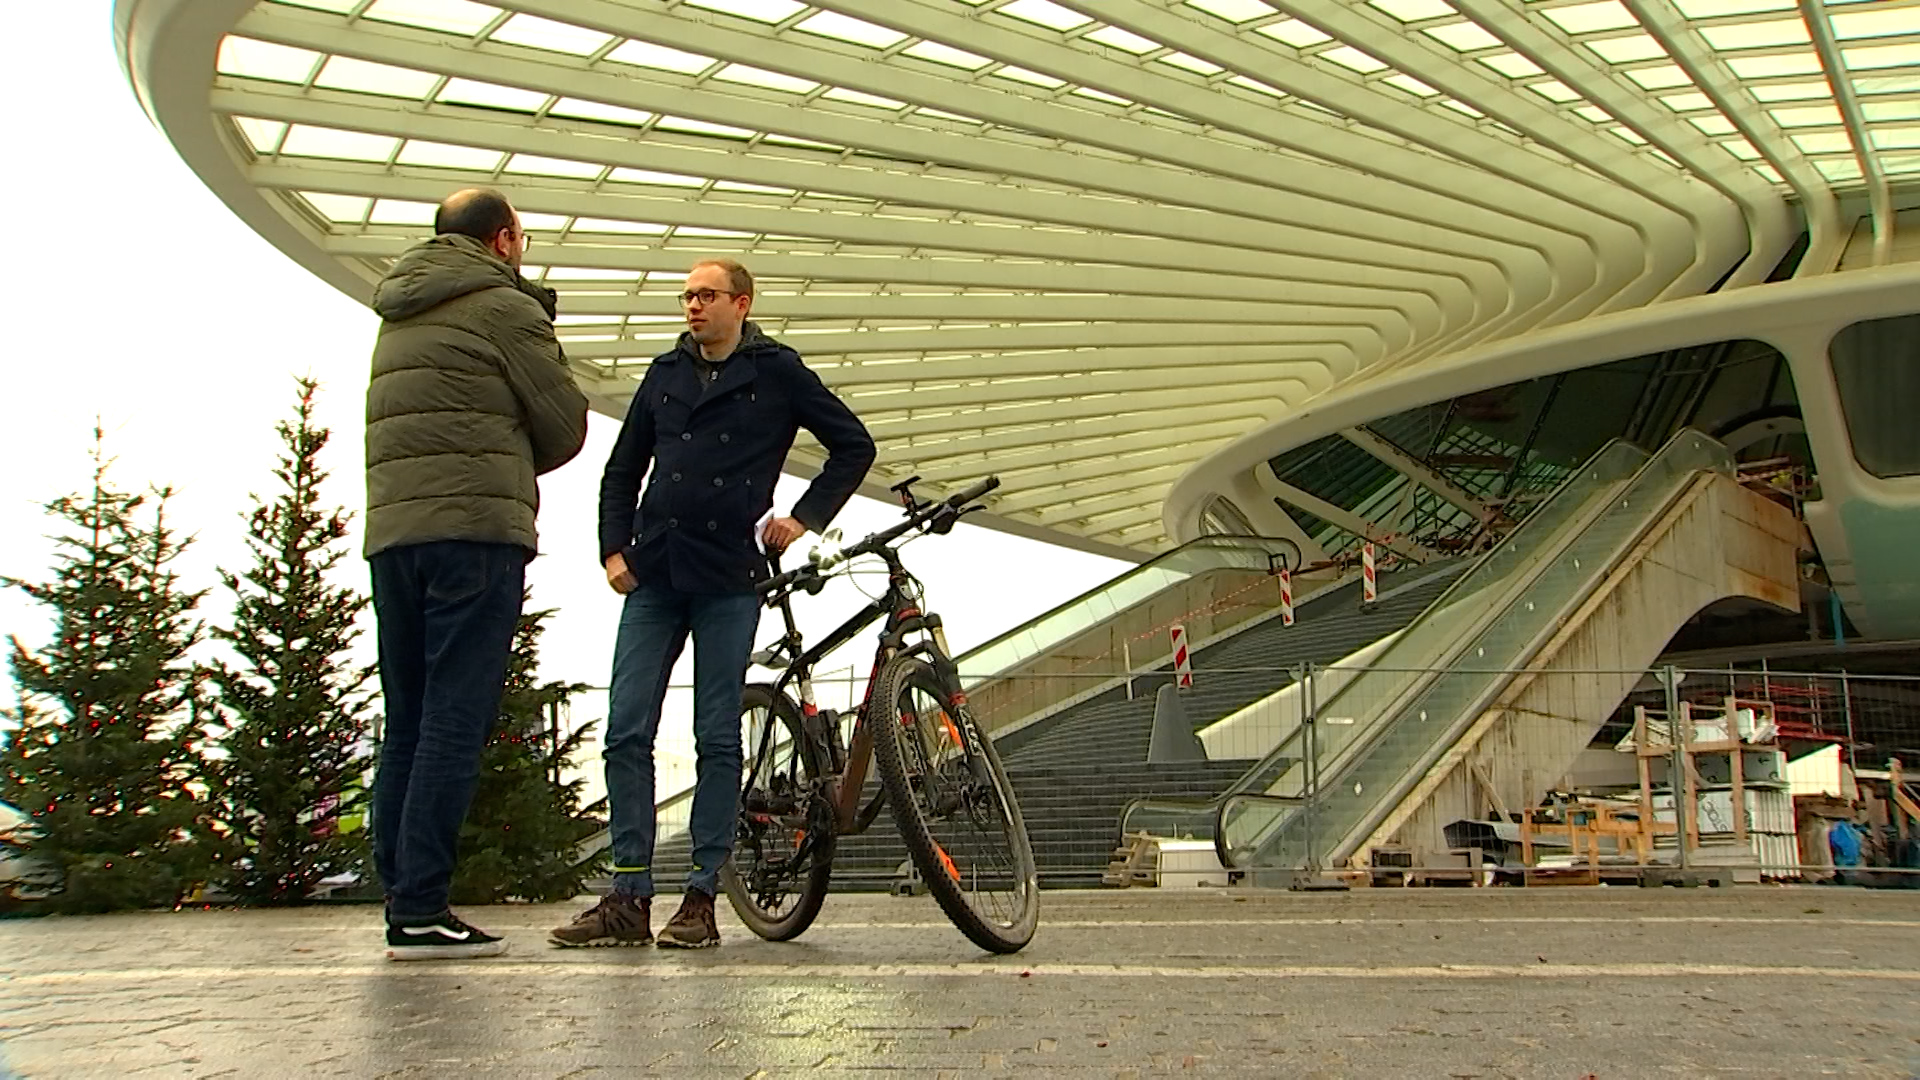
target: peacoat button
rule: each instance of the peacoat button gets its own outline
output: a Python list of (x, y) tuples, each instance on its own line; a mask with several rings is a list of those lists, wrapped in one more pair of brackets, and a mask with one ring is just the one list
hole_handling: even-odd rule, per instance
[(730, 442), (730, 434), (722, 433), (719, 438), (719, 441), (724, 444)]
[(710, 521), (706, 524), (709, 531), (717, 531), (717, 521)]
[[(690, 432), (683, 432), (681, 436), (680, 435), (682, 441), (691, 441), (692, 437)], [(726, 439), (723, 435), (723, 441)]]
[(668, 527), (670, 528), (677, 529), (678, 525), (678, 521), (674, 518), (670, 518), (668, 522)]
[(671, 480), (674, 482), (680, 482), (682, 479), (682, 474), (679, 472), (675, 472), (671, 474)]
[(714, 487), (720, 487), (724, 486), (724, 479), (717, 477), (712, 481)]

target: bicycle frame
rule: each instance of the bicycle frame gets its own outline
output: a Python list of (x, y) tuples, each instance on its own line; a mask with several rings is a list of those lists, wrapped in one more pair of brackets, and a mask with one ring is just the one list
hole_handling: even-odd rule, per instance
[[(873, 695), (880, 670), (892, 659), (903, 654), (926, 654), (936, 667), (946, 673), (952, 666), (940, 616), (921, 611), (921, 584), (907, 572), (892, 548), (874, 553), (888, 565), (888, 586), (884, 595), (872, 601), (819, 642), (792, 657), (774, 683), (775, 699), (797, 684), (801, 712), (803, 751), (821, 757), (819, 774), (826, 779), (828, 799), (835, 809), (835, 835), (857, 835), (871, 826), (885, 800), (880, 794), (863, 810), (859, 800), (873, 759)], [(846, 753), (844, 767), (833, 759), (837, 734), (821, 729), (810, 673), (824, 657), (855, 639), (873, 623), (885, 620)], [(776, 605), (782, 612), (786, 633), (780, 642), (792, 650), (803, 642), (791, 609), (791, 592), (781, 595)], [(932, 640), (909, 644), (909, 635), (926, 632)], [(765, 746), (753, 747), (753, 762), (761, 761)], [(772, 738), (776, 726), (768, 723), (761, 740)]]

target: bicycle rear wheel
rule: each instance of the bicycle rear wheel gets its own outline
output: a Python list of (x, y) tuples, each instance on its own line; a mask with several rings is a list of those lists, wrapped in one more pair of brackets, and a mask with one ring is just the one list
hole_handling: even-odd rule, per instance
[(875, 758), (893, 818), (926, 885), (948, 917), (975, 944), (993, 953), (1014, 953), (1025, 946), (1036, 931), (1039, 907), (1037, 873), (1028, 835), (1015, 795), (991, 741), (979, 730), (958, 686), (946, 687), (932, 667), (916, 658), (893, 659), (880, 673), (872, 700)]
[(815, 782), (824, 768), (803, 734), (799, 707), (792, 699), (761, 683), (745, 686), (742, 698), (743, 748), (747, 752), (733, 854), (720, 870), (721, 884), (736, 915), (760, 938), (772, 941), (789, 941), (803, 933), (817, 917), (828, 891), (835, 845), (832, 812)]

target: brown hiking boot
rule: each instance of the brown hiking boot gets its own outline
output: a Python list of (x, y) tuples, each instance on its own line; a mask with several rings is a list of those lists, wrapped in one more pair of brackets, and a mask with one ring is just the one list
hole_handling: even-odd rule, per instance
[(681, 906), (661, 932), (657, 940), (659, 946), (665, 948), (703, 948), (719, 945), (720, 938), (715, 919), (715, 898), (694, 888), (686, 893)]
[(593, 907), (575, 918), (572, 923), (549, 931), (550, 943), (563, 947), (646, 946), (654, 941), (650, 926), (650, 899), (612, 893), (604, 897)]

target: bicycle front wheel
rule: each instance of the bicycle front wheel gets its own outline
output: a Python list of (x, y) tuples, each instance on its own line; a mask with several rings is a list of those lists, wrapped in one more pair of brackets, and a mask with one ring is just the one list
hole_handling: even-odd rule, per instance
[(743, 746), (747, 752), (733, 854), (720, 870), (720, 882), (737, 916), (760, 938), (772, 941), (789, 941), (804, 932), (818, 916), (829, 887), (835, 843), (831, 809), (815, 783), (825, 768), (804, 735), (799, 706), (789, 697), (761, 684), (749, 684), (742, 695)]
[(892, 660), (880, 673), (872, 700), (875, 759), (893, 818), (928, 889), (957, 928), (976, 945), (993, 953), (1013, 953), (1026, 946), (1036, 930), (1039, 909), (1037, 872), (1027, 831), (1013, 790), (991, 741), (979, 730), (958, 686), (946, 687), (933, 668), (919, 660), (905, 657)]

